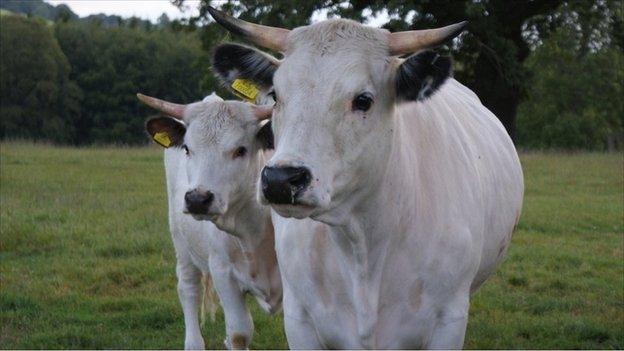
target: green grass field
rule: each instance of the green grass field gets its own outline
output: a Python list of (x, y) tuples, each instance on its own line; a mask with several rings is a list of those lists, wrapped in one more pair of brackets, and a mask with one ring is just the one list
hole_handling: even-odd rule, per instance
[[(183, 348), (183, 321), (175, 287), (174, 254), (167, 227), (165, 186), (161, 150), (155, 147), (135, 148), (61, 148), (23, 143), (3, 143), (0, 150), (0, 348)], [(522, 155), (526, 186), (524, 210), (508, 254), (496, 274), (473, 296), (465, 348), (624, 348), (624, 237), (623, 161), (621, 154), (597, 154), (527, 153)], [(281, 317), (263, 315), (252, 301), (256, 330), (252, 348), (286, 348)], [(219, 312), (216, 323), (206, 323), (203, 330), (207, 347), (221, 348), (224, 337), (223, 315)]]

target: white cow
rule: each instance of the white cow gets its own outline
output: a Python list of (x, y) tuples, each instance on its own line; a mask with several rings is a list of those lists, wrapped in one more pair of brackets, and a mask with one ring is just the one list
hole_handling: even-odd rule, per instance
[(262, 126), (261, 121), (270, 115), (270, 107), (262, 107), (234, 101), (224, 101), (213, 93), (202, 101), (186, 105), (177, 105), (139, 94), (140, 100), (174, 118), (158, 117), (147, 120), (146, 129), (155, 141), (167, 148), (164, 156), (169, 207), (169, 222), (177, 260), (178, 292), (184, 315), (186, 332), (185, 349), (204, 349), (204, 341), (200, 332), (198, 314), (202, 297), (201, 275), (212, 280), (224, 311), (227, 337), (226, 346), (233, 349), (244, 349), (249, 346), (253, 332), (253, 322), (245, 303), (245, 293), (251, 293), (265, 311), (273, 313), (281, 309), (282, 295), (281, 281), (274, 248), (274, 235), (268, 207), (257, 204), (255, 196), (255, 181), (265, 161), (263, 149), (270, 146), (272, 139), (269, 125)]
[(523, 175), (515, 147), (500, 122), (469, 89), (449, 77), (451, 61), (426, 50), (405, 59), (397, 57), (442, 43), (462, 32), (463, 23), (433, 30), (392, 33), (338, 18), (290, 30), (249, 24), (211, 8), (210, 12), (217, 22), (255, 43), (284, 54), (281, 62), (249, 48), (237, 46), (239, 52), (246, 51), (244, 58), (223, 67), (218, 61), (234, 50), (230, 43), (215, 51), (215, 71), (226, 81), (240, 77), (256, 80), (258, 67), (273, 74), (275, 105), (272, 120), (276, 149), (262, 173), (259, 198), (283, 217), (310, 218), (328, 224), (305, 236), (301, 232), (311, 232), (306, 222), (273, 216), (276, 233), (276, 248), (284, 286), (285, 329), (291, 348), (460, 348), (463, 344), (471, 294), (489, 277), (504, 254), (521, 211), (523, 192)]

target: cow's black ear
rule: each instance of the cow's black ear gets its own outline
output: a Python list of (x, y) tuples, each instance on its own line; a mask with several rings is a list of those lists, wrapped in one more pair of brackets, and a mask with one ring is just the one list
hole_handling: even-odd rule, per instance
[(274, 137), (271, 126), (271, 121), (269, 121), (263, 125), (259, 130), (256, 135), (256, 137), (260, 143), (263, 150), (264, 149), (274, 149)]
[(278, 60), (271, 56), (258, 50), (242, 45), (227, 43), (218, 46), (214, 51), (212, 65), (217, 76), (231, 89), (232, 83), (237, 79), (242, 79), (250, 81), (264, 90), (269, 90), (272, 86), (273, 76), (278, 66)]
[(400, 65), (397, 72), (395, 84), (397, 96), (398, 100), (415, 101), (421, 101), (431, 96), (446, 80), (450, 76), (452, 63), (450, 58), (440, 56), (435, 52), (428, 50), (409, 57)]
[(182, 122), (170, 117), (159, 116), (148, 119), (145, 126), (148, 133), (156, 143), (166, 148), (173, 147), (178, 147), (183, 145), (186, 128)]

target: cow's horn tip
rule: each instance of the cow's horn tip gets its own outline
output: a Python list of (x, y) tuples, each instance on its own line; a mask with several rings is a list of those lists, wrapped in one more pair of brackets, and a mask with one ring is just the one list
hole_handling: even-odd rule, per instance
[(217, 15), (221, 13), (221, 11), (209, 5), (207, 7), (208, 12), (212, 15)]

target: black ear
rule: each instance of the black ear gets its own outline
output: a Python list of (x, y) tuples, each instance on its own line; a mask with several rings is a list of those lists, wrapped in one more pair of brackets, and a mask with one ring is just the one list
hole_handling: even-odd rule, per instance
[(259, 86), (264, 90), (269, 90), (272, 86), (273, 75), (278, 66), (278, 60), (269, 55), (255, 49), (241, 45), (228, 43), (220, 45), (214, 51), (212, 64), (215, 72), (221, 80), (225, 82), (230, 89), (233, 82), (237, 79), (243, 79), (248, 80)]
[(450, 58), (440, 56), (436, 53), (428, 50), (414, 55), (406, 59), (399, 67), (397, 73), (395, 82), (397, 98), (401, 100), (414, 101), (421, 101), (431, 96), (446, 80), (450, 76), (452, 63)]
[(163, 147), (168, 148), (173, 146), (178, 147), (183, 144), (186, 128), (183, 123), (173, 118), (160, 116), (151, 118), (146, 123), (146, 130), (155, 142)]
[(258, 132), (257, 131), (256, 137), (259, 141), (261, 144), (262, 149), (274, 149), (274, 137), (271, 126), (271, 121), (269, 121), (263, 125)]

